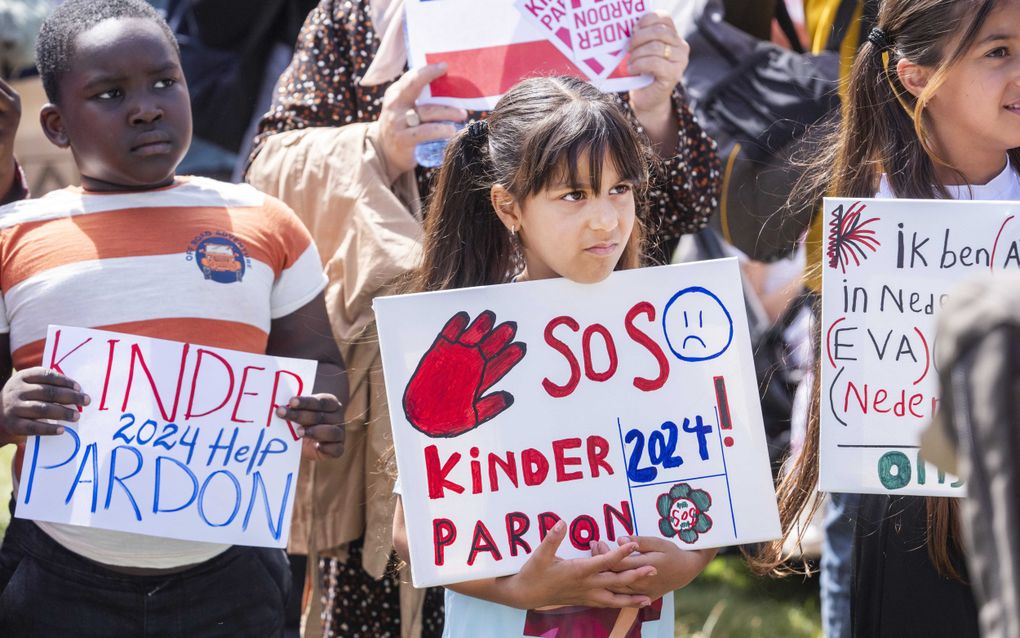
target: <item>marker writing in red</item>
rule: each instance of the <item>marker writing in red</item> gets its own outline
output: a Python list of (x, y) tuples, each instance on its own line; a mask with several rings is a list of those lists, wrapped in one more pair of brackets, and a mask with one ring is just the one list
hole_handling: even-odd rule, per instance
[[(724, 377), (717, 376), (713, 378), (721, 430), (732, 430), (732, 420), (728, 403), (728, 399)], [(731, 447), (734, 443), (734, 439), (728, 435), (723, 438), (723, 442), (726, 447)]]

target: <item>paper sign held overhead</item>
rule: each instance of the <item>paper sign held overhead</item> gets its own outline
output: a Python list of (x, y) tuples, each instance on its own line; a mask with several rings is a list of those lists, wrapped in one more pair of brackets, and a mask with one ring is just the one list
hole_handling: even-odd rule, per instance
[(655, 8), (655, 0), (406, 0), (409, 64), (413, 68), (444, 61), (449, 67), (446, 75), (432, 82), (422, 95), (420, 102), (446, 104), (473, 110), (491, 110), (505, 91), (524, 78), (548, 75), (572, 75), (588, 80), (605, 92), (622, 92), (651, 84), (651, 77), (629, 75), (624, 62), (633, 22)]
[(180, 539), (255, 546), (286, 547), (302, 446), (294, 425), (274, 415), (276, 407), (313, 388), (317, 362), (260, 355), (97, 330), (50, 325), (44, 352), (44, 364), (78, 382), (91, 400), (77, 423), (65, 424), (62, 436), (29, 437), (20, 476), (17, 517)]
[(583, 60), (593, 56), (605, 56), (614, 61), (612, 68), (624, 57), (631, 34), (636, 23), (647, 10), (645, 2), (632, 0), (569, 0), (569, 10), (568, 25), (575, 58)]
[(824, 210), (826, 227), (822, 296), (820, 488), (825, 491), (934, 496), (964, 496), (964, 482), (937, 469), (920, 455), (920, 435), (939, 409), (938, 383), (935, 359), (937, 315), (954, 286), (979, 273), (1020, 270), (1020, 227), (1017, 203), (940, 200), (843, 199), (825, 199)]
[(415, 583), (419, 587), (515, 573), (557, 520), (567, 522), (568, 533), (558, 555), (565, 558), (589, 555), (589, 542), (637, 534), (665, 537), (685, 549), (723, 546), (775, 538), (780, 532), (736, 260), (617, 272), (597, 286), (553, 280), (377, 299), (375, 305)]

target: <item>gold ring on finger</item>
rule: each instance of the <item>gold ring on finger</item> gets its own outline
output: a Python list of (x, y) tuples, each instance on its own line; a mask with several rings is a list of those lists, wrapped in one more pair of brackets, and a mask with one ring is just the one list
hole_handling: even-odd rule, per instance
[(408, 109), (405, 113), (405, 121), (408, 127), (415, 127), (421, 125), (421, 119), (417, 111), (413, 109)]
[(663, 57), (667, 60), (671, 60), (671, 52), (672, 50), (670, 46), (671, 45), (665, 44), (664, 47)]

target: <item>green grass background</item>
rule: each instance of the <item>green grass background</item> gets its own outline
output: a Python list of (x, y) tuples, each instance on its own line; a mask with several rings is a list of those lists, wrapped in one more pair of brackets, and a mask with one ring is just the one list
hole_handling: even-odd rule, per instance
[[(777, 580), (757, 577), (749, 572), (739, 555), (718, 556), (692, 584), (676, 593), (677, 636), (687, 638), (821, 638), (820, 617), (817, 581), (792, 578)], [(4, 446), (0, 452), (0, 533), (7, 527), (9, 516), (7, 505), (11, 489), (10, 469), (14, 446)]]
[(675, 594), (677, 617), (677, 636), (687, 638), (821, 638), (820, 617), (817, 578), (790, 577), (778, 580), (756, 576), (749, 571), (740, 555), (724, 555), (716, 558), (693, 583)]

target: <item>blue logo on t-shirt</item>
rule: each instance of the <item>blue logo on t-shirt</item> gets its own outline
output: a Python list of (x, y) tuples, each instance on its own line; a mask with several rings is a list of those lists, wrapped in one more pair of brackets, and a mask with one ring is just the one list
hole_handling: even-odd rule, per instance
[(246, 271), (246, 256), (238, 244), (223, 235), (218, 234), (203, 238), (193, 245), (194, 260), (206, 279), (221, 283), (230, 283), (241, 282)]

